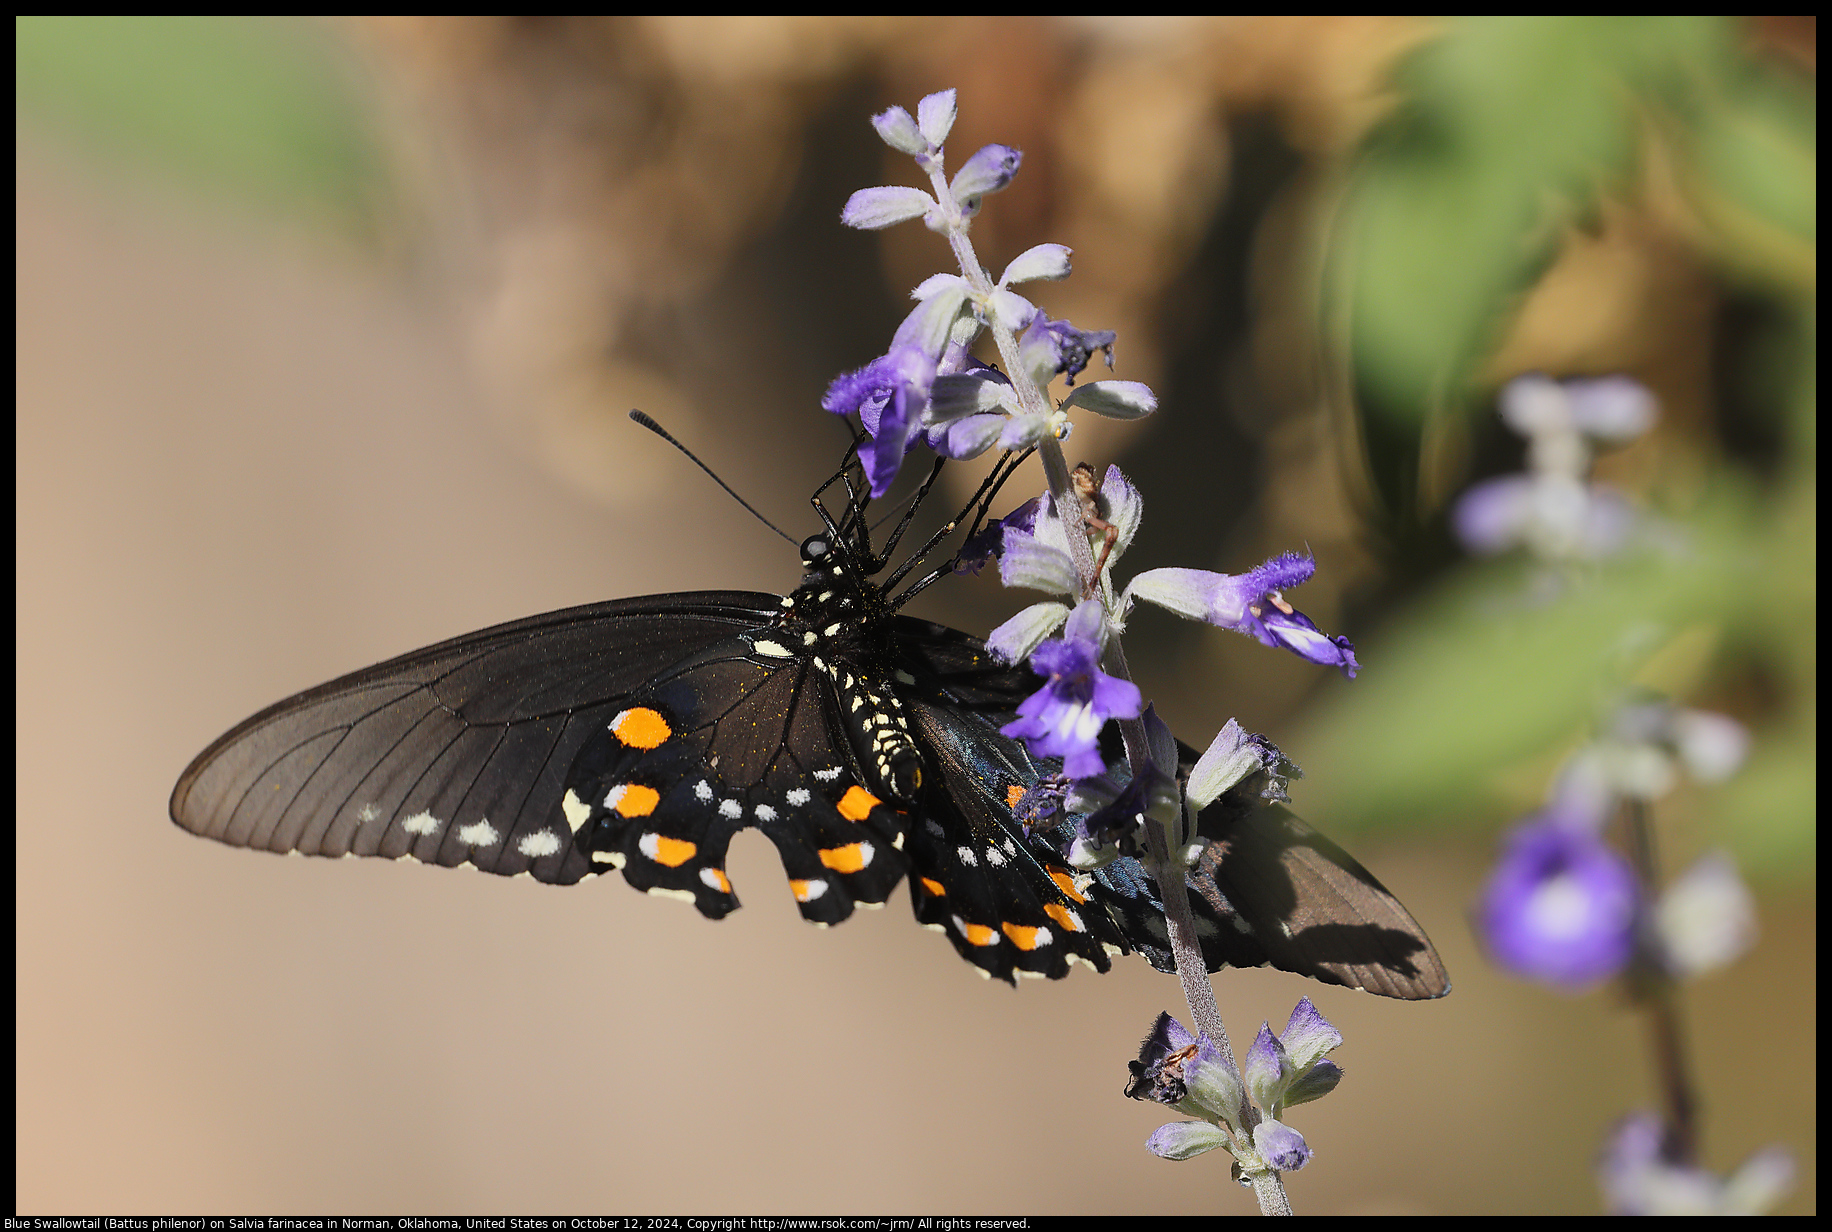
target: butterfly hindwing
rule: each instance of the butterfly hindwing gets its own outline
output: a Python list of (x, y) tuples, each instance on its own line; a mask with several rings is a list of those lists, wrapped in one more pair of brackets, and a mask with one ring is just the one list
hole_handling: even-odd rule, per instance
[(915, 704), (919, 728), (940, 769), (939, 785), (925, 794), (925, 810), (911, 831), (911, 898), (918, 921), (943, 931), (963, 956), (989, 974), (1009, 981), (1015, 973), (1061, 977), (1077, 959), (1103, 972), (1126, 944), (1103, 912), (1087, 903), (1074, 874), (1045, 847), (1026, 838), (1010, 806), (1039, 774), (1020, 743), (1002, 737), (991, 723), (971, 710)]
[(1248, 920), (1271, 966), (1328, 982), (1404, 999), (1431, 999), (1449, 992), (1447, 972), (1418, 924), (1396, 898), (1349, 854), (1277, 803), (1255, 802), (1250, 812), (1213, 838), (1188, 878), (1192, 889), (1208, 913), (1237, 929)]
[[(1209, 970), (1269, 966), (1322, 981), (1402, 999), (1431, 999), (1449, 992), (1448, 975), (1424, 932), (1399, 901), (1355, 859), (1278, 803), (1259, 797), (1257, 780), (1249, 780), (1215, 799), (1198, 817), (1198, 832), (1208, 840), (1187, 878), (1190, 902)], [(1138, 950), (1160, 971), (1175, 970), (1165, 930), (1160, 888), (1136, 859), (1122, 858), (1097, 873), (1094, 896), (1107, 906)], [(1185, 769), (1195, 761), (1194, 751), (1181, 747)]]
[(830, 924), (848, 918), (857, 903), (883, 904), (908, 867), (900, 852), (904, 818), (863, 784), (830, 713), (834, 702), (821, 674), (804, 661), (757, 664), (744, 638), (669, 676), (662, 687), (622, 698), (622, 707), (576, 758), (562, 805), (579, 823), (577, 834), (598, 869), (617, 867), (636, 889), (692, 900), (708, 917), (721, 918), (739, 905), (724, 869), (727, 846), (738, 829), (755, 826), (775, 843), (802, 915), (815, 923)]

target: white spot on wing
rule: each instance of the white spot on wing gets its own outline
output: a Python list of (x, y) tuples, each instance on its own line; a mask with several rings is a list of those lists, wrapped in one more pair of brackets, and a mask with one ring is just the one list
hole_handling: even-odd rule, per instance
[[(571, 831), (575, 834), (590, 816), (591, 810), (576, 794), (570, 787), (564, 794), (562, 802), (562, 810)], [(623, 788), (619, 787), (613, 791), (620, 797)], [(607, 798), (606, 807), (614, 807), (613, 802)]]
[(825, 769), (813, 771), (813, 777), (824, 782), (831, 782), (837, 779), (842, 773), (842, 769), (837, 766)]
[(696, 902), (696, 895), (690, 891), (658, 887), (651, 887), (646, 892), (652, 895), (667, 898), (677, 899), (691, 904)]
[(766, 804), (761, 804), (754, 807), (753, 812), (757, 819), (764, 822), (773, 822), (777, 816), (776, 809)]
[(607, 863), (618, 869), (623, 868), (626, 862), (626, 858), (620, 851), (594, 851), (591, 855), (592, 862)]
[(977, 858), (971, 849), (965, 846), (957, 847), (957, 856), (960, 860), (962, 864), (968, 867), (977, 867)]
[(693, 792), (695, 797), (703, 803), (711, 802), (714, 793), (709, 783), (705, 780), (701, 780), (694, 785)]
[(366, 823), (376, 820), (380, 815), (380, 810), (372, 802), (362, 806), (358, 813), (359, 822)]
[(767, 640), (758, 640), (752, 643), (754, 650), (758, 653), (767, 657), (784, 658), (792, 658), (792, 653), (778, 642)]
[(484, 847), (493, 845), (499, 841), (500, 836), (497, 830), (484, 818), (476, 822), (459, 828), (457, 838), (462, 844), (475, 847)]
[(989, 865), (995, 867), (1002, 867), (1006, 861), (1004, 854), (995, 846), (989, 846), (986, 851), (986, 858)]
[(807, 789), (798, 787), (790, 790), (785, 794), (785, 798), (790, 805), (798, 807), (806, 805), (811, 798), (811, 794)]
[(443, 823), (428, 812), (423, 811), (405, 819), (402, 823), (403, 829), (412, 834), (425, 836), (435, 833), (442, 827)]
[(550, 830), (544, 829), (535, 833), (529, 834), (519, 841), (517, 848), (521, 854), (530, 858), (537, 858), (552, 855), (561, 849), (561, 841), (556, 833)]

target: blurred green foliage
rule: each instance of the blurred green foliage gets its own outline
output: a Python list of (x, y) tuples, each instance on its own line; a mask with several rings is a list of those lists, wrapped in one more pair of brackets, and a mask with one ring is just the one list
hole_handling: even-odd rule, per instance
[[(1328, 275), (1341, 353), (1363, 417), (1375, 486), (1395, 522), (1426, 520), (1418, 493), (1428, 434), (1449, 420), (1493, 415), (1492, 356), (1527, 292), (1604, 201), (1636, 193), (1638, 169), (1658, 146), (1696, 219), (1697, 258), (1731, 294), (1762, 304), (1757, 335), (1736, 355), (1713, 357), (1718, 438), (1691, 443), (1702, 470), (1681, 484), (1656, 473), (1640, 495), (1672, 532), (1670, 546), (1597, 565), (1549, 595), (1531, 585), (1528, 564), (1468, 563), (1406, 603), (1361, 648), (1366, 671), (1353, 689), (1337, 690), (1299, 745), (1324, 774), (1305, 785), (1305, 808), (1341, 827), (1484, 817), (1538, 803), (1520, 798), (1527, 781), (1543, 787), (1561, 753), (1588, 734), (1601, 709), (1630, 684), (1655, 687), (1694, 707), (1722, 701), (1755, 730), (1751, 765), (1706, 801), (1716, 837), (1759, 866), (1811, 875), (1816, 781), (1815, 101), (1809, 82), (1746, 54), (1745, 29), (1723, 18), (1493, 17), (1452, 21), (1400, 66), (1397, 107), (1365, 144), (1349, 185)], [(1737, 416), (1755, 417), (1779, 443), (1772, 466), (1757, 466), (1724, 448)]]
[(104, 157), (159, 175), (202, 195), (244, 200), (254, 211), (296, 216), (362, 237), (372, 237), (388, 195), (388, 178), (369, 104), (359, 95), (359, 75), (346, 71), (348, 51), (328, 32), (301, 21), (249, 18), (129, 15), (131, 16), (16, 16), (16, 101), (19, 117), (57, 130)]

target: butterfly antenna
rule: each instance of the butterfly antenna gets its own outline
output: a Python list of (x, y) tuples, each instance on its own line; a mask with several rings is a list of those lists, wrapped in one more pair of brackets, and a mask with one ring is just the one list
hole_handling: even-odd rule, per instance
[[(1032, 447), (1016, 453), (1007, 451), (958, 515), (934, 534), (924, 546), (904, 562), (883, 584), (886, 591), (893, 587), (972, 514), (973, 518), (964, 543), (978, 534), (993, 501), (1021, 464), (1035, 451)], [(954, 557), (915, 582), (889, 602), (893, 609), (900, 608), (917, 594), (953, 571), (960, 558), (958, 550)]]
[(735, 500), (767, 527), (792, 544), (798, 542), (772, 523), (685, 446), (645, 413), (639, 410), (633, 410), (628, 414), (631, 420), (657, 435), (674, 447), (703, 471)]

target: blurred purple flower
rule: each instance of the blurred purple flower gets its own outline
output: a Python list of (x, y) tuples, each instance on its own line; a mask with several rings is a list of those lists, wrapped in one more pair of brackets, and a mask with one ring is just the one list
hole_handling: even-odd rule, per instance
[(1634, 873), (1626, 860), (1606, 845), (1590, 826), (1547, 811), (1514, 831), (1485, 892), (1479, 911), (1479, 926), (1494, 962), (1516, 974), (1565, 989), (1579, 989), (1620, 973), (1634, 955), (1641, 894)]

